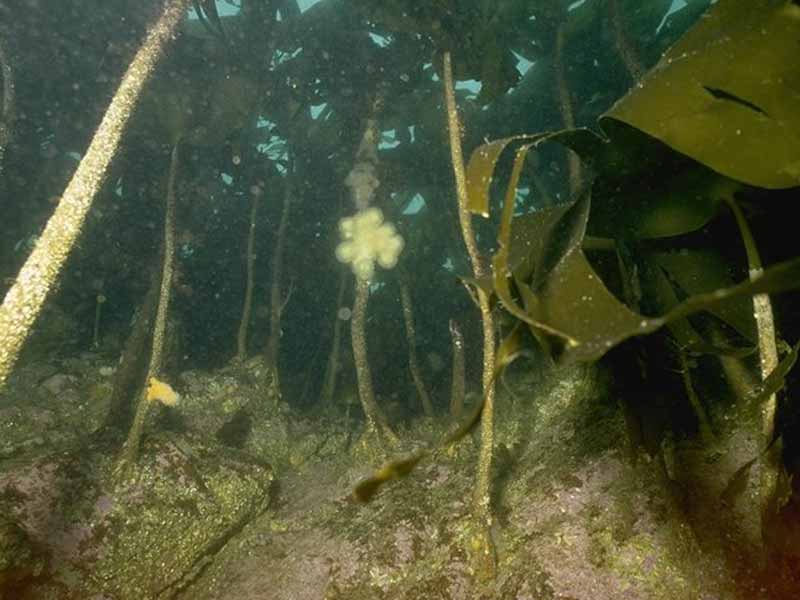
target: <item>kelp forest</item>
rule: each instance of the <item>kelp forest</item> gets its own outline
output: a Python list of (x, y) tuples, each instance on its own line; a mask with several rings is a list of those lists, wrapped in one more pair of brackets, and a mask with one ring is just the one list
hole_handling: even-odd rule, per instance
[(800, 410), (796, 364), (800, 347), (800, 246), (791, 207), (800, 200), (800, 1), (779, 0), (0, 0), (0, 599), (401, 600), (432, 599), (608, 600), (791, 599), (800, 597)]

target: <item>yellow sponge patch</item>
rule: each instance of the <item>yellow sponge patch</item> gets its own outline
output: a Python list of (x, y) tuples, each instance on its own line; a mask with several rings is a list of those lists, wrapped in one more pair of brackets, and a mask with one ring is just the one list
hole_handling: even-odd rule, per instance
[(160, 380), (155, 377), (151, 377), (147, 385), (146, 396), (147, 400), (153, 402), (159, 402), (166, 406), (175, 406), (178, 402), (180, 398), (179, 394), (167, 383)]

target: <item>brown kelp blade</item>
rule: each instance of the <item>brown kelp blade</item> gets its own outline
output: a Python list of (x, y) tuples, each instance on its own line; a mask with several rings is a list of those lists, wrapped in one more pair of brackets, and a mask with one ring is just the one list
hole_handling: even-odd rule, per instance
[(404, 477), (410, 473), (419, 461), (423, 459), (428, 453), (427, 448), (407, 457), (391, 461), (382, 467), (372, 475), (364, 479), (357, 484), (353, 492), (354, 497), (358, 502), (365, 503), (372, 499), (372, 498), (383, 484), (394, 479)]
[(477, 402), (466, 418), (459, 422), (458, 426), (449, 434), (444, 436), (440, 441), (409, 455), (389, 461), (371, 475), (360, 481), (353, 490), (353, 496), (358, 502), (365, 503), (371, 500), (383, 484), (393, 480), (403, 478), (410, 474), (419, 462), (431, 454), (438, 448), (455, 442), (466, 436), (479, 421), (486, 400), (482, 397), (481, 402)]

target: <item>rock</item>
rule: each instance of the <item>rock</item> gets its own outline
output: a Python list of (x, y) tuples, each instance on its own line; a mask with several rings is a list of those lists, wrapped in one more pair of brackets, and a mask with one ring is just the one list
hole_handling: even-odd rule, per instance
[(47, 392), (53, 396), (57, 396), (63, 392), (68, 388), (77, 385), (77, 379), (75, 376), (67, 375), (60, 372), (49, 377), (41, 384), (41, 388), (45, 389)]
[(38, 576), (43, 568), (43, 563), (23, 529), (3, 515), (0, 515), (0, 598), (5, 598), (4, 590), (18, 588), (23, 580)]
[(472, 506), (477, 449), (464, 439), (455, 453), (448, 449), (420, 463), (410, 476), (387, 485), (368, 505), (353, 503), (350, 470), (371, 465), (330, 457), (306, 464), (303, 475), (288, 476), (281, 481), (281, 504), (265, 521), (253, 523), (235, 544), (229, 544), (202, 575), (178, 597), (184, 600), (257, 600), (268, 589), (270, 600), (311, 600), (348, 598), (482, 600), (619, 600), (732, 600), (736, 597), (727, 564), (716, 553), (704, 551), (684, 519), (656, 463), (631, 464), (625, 455), (625, 421), (614, 400), (605, 395), (603, 380), (590, 369), (561, 370), (547, 385), (532, 386), (524, 395), (530, 402), (498, 403), (493, 508), (496, 521), (491, 533), (497, 549), (497, 577), (488, 581), (479, 581), (469, 551), (475, 539)]
[[(18, 535), (11, 540), (27, 540), (44, 554), (49, 580), (62, 586), (62, 596), (88, 598), (103, 595), (116, 600), (169, 597), (195, 576), (232, 537), (269, 506), (274, 476), (270, 466), (219, 446), (175, 438), (148, 440), (142, 447), (136, 473), (129, 480), (112, 485), (113, 453), (101, 448), (84, 455), (53, 455), (0, 471), (0, 515), (5, 515)], [(41, 597), (34, 581), (27, 597)]]

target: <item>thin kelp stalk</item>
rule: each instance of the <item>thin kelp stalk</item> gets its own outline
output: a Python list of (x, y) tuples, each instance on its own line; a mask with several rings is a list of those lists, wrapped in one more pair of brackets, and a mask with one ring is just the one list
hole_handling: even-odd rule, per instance
[(148, 346), (158, 306), (161, 276), (158, 269), (154, 267), (151, 271), (149, 286), (144, 298), (136, 312), (131, 331), (127, 338), (120, 358), (120, 362), (115, 372), (109, 410), (103, 428), (112, 428), (124, 434), (129, 430), (134, 415), (136, 394), (147, 369)]
[[(554, 63), (556, 86), (559, 108), (565, 129), (575, 129), (575, 118), (571, 95), (567, 78), (564, 57), (564, 48), (566, 41), (567, 18), (565, 13), (556, 29), (555, 36)], [(582, 174), (581, 169), (581, 163), (578, 155), (570, 150), (566, 150), (569, 174), (569, 187), (571, 195), (575, 195), (580, 187)]]
[(464, 342), (463, 335), (457, 321), (451, 319), (449, 323), (449, 327), (451, 335), (452, 345), (451, 391), (449, 409), (451, 416), (455, 417), (459, 417), (463, 410), (465, 395), (465, 371)]
[(306, 361), (305, 370), (304, 382), (300, 393), (297, 397), (297, 405), (302, 406), (307, 404), (310, 392), (320, 390), (315, 385), (318, 380), (317, 375), (319, 372), (318, 364), (322, 350), (322, 345), (318, 344), (310, 358)]
[[(762, 522), (762, 533), (769, 514), (774, 508), (781, 470), (780, 462), (781, 450), (781, 443), (773, 443), (777, 402), (776, 394), (772, 393), (765, 400), (760, 410), (761, 416), (761, 438), (759, 446), (762, 451), (757, 460), (760, 474), (759, 493)], [(762, 382), (777, 368), (779, 363), (774, 318), (769, 294), (758, 294), (753, 296), (754, 317), (757, 331), (760, 368)], [(742, 238), (748, 262), (749, 277), (751, 281), (760, 278), (763, 273), (763, 265), (751, 230), (739, 206), (732, 194), (725, 194), (724, 199), (734, 216)]]
[[(283, 269), (286, 232), (288, 226), (293, 190), (293, 169), (290, 162), (285, 179), (285, 186), (281, 216), (276, 234), (275, 245), (272, 257), (270, 295), (270, 327), (265, 352), (266, 363), (273, 372), (275, 389), (279, 391), (280, 387), (278, 364), (280, 350), (281, 324), (282, 311), (290, 296), (283, 298), (281, 285)], [(279, 395), (275, 395), (275, 401), (279, 400)]]
[(375, 432), (384, 437), (391, 443), (395, 445), (399, 443), (399, 439), (390, 426), (384, 414), (380, 409), (375, 398), (367, 352), (365, 329), (366, 311), (369, 294), (369, 281), (357, 279), (355, 289), (355, 299), (351, 321), (351, 336), (359, 396), (366, 419), (368, 431)]
[(0, 37), (0, 81), (2, 84), (2, 96), (0, 102), (1, 111), (0, 112), (0, 175), (2, 175), (3, 169), (3, 162), (5, 151), (9, 144), (12, 136), (13, 126), (15, 119), (15, 87), (9, 53), (6, 48), (4, 40)]
[[(376, 433), (395, 445), (399, 443), (399, 439), (389, 425), (375, 398), (368, 358), (365, 326), (370, 284), (369, 278), (356, 277), (355, 296), (351, 320), (351, 339), (359, 396), (366, 419), (367, 431)], [(380, 99), (374, 101), (356, 155), (354, 164), (345, 181), (345, 185), (350, 188), (351, 196), (358, 211), (362, 214), (370, 207), (375, 191), (380, 184), (378, 179), (376, 166), (378, 161), (377, 146), (380, 136), (375, 116), (380, 104)]]
[(137, 460), (140, 443), (146, 419), (151, 404), (155, 399), (150, 392), (151, 385), (158, 380), (163, 362), (163, 352), (173, 272), (173, 262), (175, 242), (175, 188), (179, 158), (179, 147), (176, 143), (172, 150), (167, 187), (164, 226), (163, 261), (158, 303), (153, 329), (150, 359), (145, 380), (141, 391), (133, 421), (115, 467), (115, 473), (119, 476), (124, 476)]
[(409, 370), (423, 409), (425, 415), (429, 417), (433, 416), (433, 408), (431, 400), (423, 380), (421, 370), (419, 366), (416, 348), (416, 338), (413, 313), (413, 307), (410, 292), (406, 278), (401, 274), (400, 281), (401, 301), (408, 347), (408, 352)]
[(63, 194), (62, 198), (0, 307), (0, 387), (4, 386), (19, 354), (20, 350), (41, 310), (48, 294), (57, 281), (62, 268), (82, 228), (93, 201), (104, 181), (108, 168), (116, 153), (123, 133), (144, 88), (168, 42), (174, 37), (178, 25), (185, 15), (189, 0), (172, 0), (151, 30), (127, 70), (115, 95), (74, 175)]
[(619, 0), (608, 0), (607, 6), (609, 14), (609, 20), (613, 30), (615, 47), (633, 82), (639, 81), (644, 73), (644, 68), (638, 57), (636, 52), (626, 32), (623, 17), (620, 10), (619, 4)]
[(698, 421), (698, 430), (701, 442), (706, 446), (712, 443), (714, 436), (707, 413), (695, 389), (691, 375), (691, 367), (688, 359), (686, 350), (679, 347), (676, 351), (679, 364), (678, 367), (687, 396), (693, 412)]
[(99, 348), (100, 327), (102, 308), (103, 304), (106, 302), (106, 298), (104, 294), (99, 291), (96, 295), (96, 301), (93, 328), (93, 335), (92, 348)]
[(326, 366), (321, 393), (322, 404), (327, 408), (332, 407), (336, 387), (339, 368), (341, 345), (341, 330), (345, 320), (341, 312), (343, 305), (344, 296), (348, 279), (347, 275), (348, 273), (347, 269), (341, 269), (338, 288), (336, 306), (334, 314), (333, 337), (332, 345)]
[(261, 193), (260, 188), (256, 188), (252, 196), (252, 201), (249, 219), (248, 233), (246, 251), (246, 283), (242, 313), (241, 319), (237, 335), (237, 350), (236, 359), (242, 363), (247, 357), (247, 337), (252, 306), (252, 299), (254, 286), (255, 244), (256, 216)]
[[(757, 328), (760, 365), (762, 380), (766, 378), (779, 364), (773, 312), (768, 294), (758, 294), (753, 296), (754, 316)], [(725, 199), (735, 217), (744, 245), (748, 262), (749, 278), (754, 281), (763, 274), (763, 267), (758, 250), (748, 224), (740, 208), (732, 196), (727, 196)], [(773, 395), (762, 410), (764, 435), (770, 440), (774, 432), (775, 396)]]
[[(476, 560), (476, 571), (481, 579), (492, 579), (496, 572), (496, 551), (491, 537), (492, 515), (490, 504), (490, 493), (494, 423), (495, 328), (488, 294), (480, 287), (475, 286), (481, 315), (483, 335), (483, 368), (482, 379), (484, 399), (481, 421), (481, 441), (477, 477), (473, 501), (473, 512), (478, 527), (468, 544)], [(459, 219), (463, 237), (470, 259), (475, 279), (483, 279), (487, 274), (486, 269), (480, 258), (468, 208), (466, 177), (461, 145), (461, 126), (456, 105), (450, 51), (445, 51), (443, 62), (443, 79), (447, 113), (447, 121), (452, 162), (456, 185)]]

